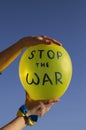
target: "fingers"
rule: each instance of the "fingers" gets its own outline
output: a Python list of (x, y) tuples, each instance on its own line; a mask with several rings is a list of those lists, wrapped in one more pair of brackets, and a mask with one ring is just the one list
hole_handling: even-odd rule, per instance
[(59, 46), (62, 46), (62, 44), (54, 39), (50, 38), (46, 36), (30, 36), (28, 37), (24, 37), (18, 41), (18, 42), (22, 44), (22, 48), (28, 47), (40, 44), (45, 44), (49, 45), (53, 43)]
[(42, 103), (45, 105), (45, 106), (48, 111), (52, 106), (58, 102), (59, 102), (59, 99), (54, 99), (52, 100), (47, 100)]
[[(51, 108), (51, 107), (59, 101), (59, 99), (55, 99), (51, 100), (41, 101), (36, 101), (32, 100), (31, 102), (29, 101), (30, 102), (26, 101), (26, 105), (25, 103), (26, 106), (29, 110), (31, 114), (35, 114), (39, 116), (40, 117), (41, 117), (47, 113)], [(26, 95), (27, 96), (28, 96), (27, 92)]]
[(42, 43), (49, 44), (51, 44), (51, 39), (50, 41), (47, 37), (41, 36), (37, 36), (39, 37), (33, 37), (35, 38)]
[(50, 110), (52, 106), (58, 102), (59, 102), (59, 99), (46, 100), (42, 101), (44, 100), (37, 100), (37, 101), (30, 99), (30, 97), (26, 91), (26, 100), (25, 104), (28, 109), (33, 113), (31, 114), (35, 114), (39, 116), (40, 117), (41, 117), (45, 114)]
[(49, 111), (53, 105), (59, 101), (59, 99), (54, 99), (52, 100), (40, 101), (39, 104), (37, 111), (39, 112), (39, 117), (41, 117)]
[(49, 111), (52, 106), (58, 102), (59, 102), (59, 99), (54, 99), (52, 100), (48, 100), (44, 102), (45, 108), (46, 106), (47, 111)]
[(50, 38), (46, 36), (41, 36), (42, 38), (48, 40), (46, 41), (50, 41), (50, 43), (54, 43), (60, 46), (63, 46), (61, 45), (63, 44), (58, 41), (54, 39)]
[(56, 103), (59, 102), (60, 99), (54, 99), (52, 100), (48, 100), (44, 101), (44, 104)]
[(51, 106), (46, 105), (42, 102), (40, 102), (37, 109), (38, 116), (41, 117), (44, 115), (50, 110)]
[(39, 36), (35, 37), (37, 36), (32, 36), (32, 38), (39, 40), (39, 41), (44, 43), (49, 44), (53, 43), (58, 45), (61, 46), (62, 46), (62, 43), (59, 42), (54, 39), (50, 38), (46, 36)]

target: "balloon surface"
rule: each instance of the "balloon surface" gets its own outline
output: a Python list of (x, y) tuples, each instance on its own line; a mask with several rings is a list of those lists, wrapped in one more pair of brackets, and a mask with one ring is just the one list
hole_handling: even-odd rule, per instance
[(22, 56), (20, 60), (19, 67), (19, 74), (20, 80), (24, 88), (29, 95), (33, 100), (46, 100), (50, 99), (59, 98), (64, 94), (68, 87), (71, 80), (72, 74), (72, 63), (70, 57), (68, 53), (62, 46), (59, 46), (53, 43), (49, 45), (41, 44), (34, 46), (29, 47), (24, 53)]

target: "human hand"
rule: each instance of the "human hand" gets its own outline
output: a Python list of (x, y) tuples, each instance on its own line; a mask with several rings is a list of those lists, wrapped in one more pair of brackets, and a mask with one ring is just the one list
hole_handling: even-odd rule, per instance
[(34, 114), (39, 116), (37, 117), (41, 117), (47, 113), (53, 105), (59, 101), (59, 99), (45, 100), (41, 101), (43, 100), (35, 101), (37, 100), (32, 100), (26, 92), (26, 98), (25, 105), (29, 111), (28, 112), (28, 116)]
[(18, 42), (22, 43), (23, 47), (28, 47), (39, 44), (52, 44), (53, 43), (58, 45), (61, 46), (62, 44), (54, 39), (50, 38), (46, 36), (28, 36), (30, 37), (25, 37), (19, 40), (21, 41)]

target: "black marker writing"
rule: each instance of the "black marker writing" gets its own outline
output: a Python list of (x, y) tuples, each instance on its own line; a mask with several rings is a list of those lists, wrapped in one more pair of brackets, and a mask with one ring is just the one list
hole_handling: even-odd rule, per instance
[[(61, 83), (59, 84), (63, 84), (62, 79), (62, 74), (59, 72), (54, 72), (54, 80), (55, 78), (54, 82), (47, 73), (43, 73), (45, 74), (40, 78), (38, 74), (36, 73), (34, 73), (34, 75), (35, 77), (30, 80), (32, 81), (29, 81), (29, 77), (30, 77), (29, 73), (26, 74), (26, 81), (28, 85), (33, 85), (31, 84), (39, 85), (39, 84), (44, 86), (46, 83), (49, 83), (49, 85), (53, 85), (55, 83), (56, 84)], [(34, 80), (34, 78), (35, 78), (35, 79)]]

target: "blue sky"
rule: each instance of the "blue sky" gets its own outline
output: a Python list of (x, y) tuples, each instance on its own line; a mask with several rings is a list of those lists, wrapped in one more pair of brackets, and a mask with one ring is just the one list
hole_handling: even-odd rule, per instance
[[(60, 41), (69, 53), (71, 57), (73, 65), (73, 74), (71, 82), (68, 89), (65, 94), (61, 98), (59, 103), (58, 103), (54, 106), (52, 108), (45, 116), (41, 118), (35, 126), (30, 128), (26, 127), (25, 130), (31, 129), (34, 130), (46, 129), (50, 130), (54, 129), (55, 130), (85, 130), (86, 128), (86, 68), (85, 70), (86, 62), (85, 56), (86, 48), (86, 43), (85, 45), (86, 39), (86, 1), (84, 0), (12, 0), (0, 0), (0, 51), (4, 50), (6, 48), (14, 43), (21, 38), (25, 36), (36, 35), (46, 35)], [(18, 74), (18, 66), (21, 54), (3, 73), (0, 77), (0, 127), (4, 125), (13, 119), (16, 115), (16, 113), (19, 107), (24, 103), (25, 97), (25, 93), (23, 88), (20, 82)]]

